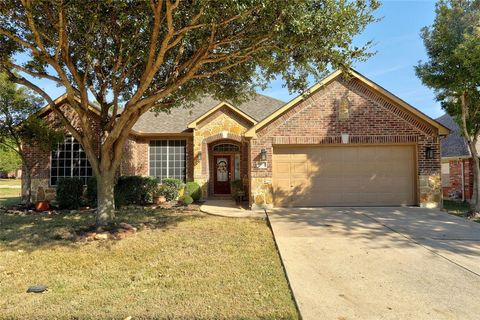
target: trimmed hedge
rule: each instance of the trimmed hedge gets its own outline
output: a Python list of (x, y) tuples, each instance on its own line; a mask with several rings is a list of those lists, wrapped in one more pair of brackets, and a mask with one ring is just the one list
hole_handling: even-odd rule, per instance
[(190, 196), (193, 200), (194, 201), (198, 201), (201, 199), (202, 193), (201, 189), (198, 183), (196, 182), (187, 182), (185, 186), (185, 195), (186, 195)]
[[(152, 203), (154, 195), (164, 195), (168, 202), (179, 198), (180, 193), (186, 185), (180, 179), (164, 178), (160, 186), (158, 179), (154, 177), (132, 176), (120, 176), (114, 188), (115, 202), (117, 208), (126, 205), (135, 204), (142, 205)], [(92, 177), (87, 180), (86, 199), (89, 206), (97, 206), (97, 182), (95, 177)], [(198, 200), (201, 195), (201, 190), (197, 183), (189, 182), (185, 190), (185, 194), (193, 198), (192, 202)], [(78, 208), (82, 203), (82, 193), (80, 193), (79, 198), (78, 205), (73, 205), (73, 209)], [(65, 204), (69, 209), (72, 205)], [(74, 183), (68, 182), (67, 184), (75, 185)], [(83, 179), (82, 182), (82, 191), (83, 193)], [(64, 178), (69, 180), (75, 178)]]
[(176, 200), (179, 196), (180, 191), (184, 188), (185, 185), (182, 180), (170, 178), (166, 178), (162, 180), (162, 184), (159, 188), (159, 194), (165, 196), (166, 200), (169, 201)]
[(191, 196), (187, 195), (184, 195), (179, 198), (179, 202), (180, 202), (185, 205), (189, 205), (193, 203), (194, 200), (193, 200)]
[(130, 176), (120, 176), (115, 187), (115, 202), (117, 207), (120, 207), (124, 205), (135, 204), (144, 204), (151, 203), (153, 199), (153, 194), (157, 191), (158, 179), (154, 177)]
[(56, 200), (60, 209), (78, 209), (82, 204), (82, 199), (84, 183), (83, 179), (71, 177), (63, 177), (58, 180), (56, 191)]

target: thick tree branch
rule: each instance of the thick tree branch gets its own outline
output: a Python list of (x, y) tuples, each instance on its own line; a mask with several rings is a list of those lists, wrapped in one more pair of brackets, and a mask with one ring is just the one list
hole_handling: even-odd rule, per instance
[(9, 67), (28, 74), (34, 77), (38, 78), (42, 78), (54, 81), (55, 82), (63, 85), (63, 83), (60, 78), (51, 75), (44, 72), (36, 72), (17, 64), (13, 63), (10, 61), (4, 61), (4, 64)]

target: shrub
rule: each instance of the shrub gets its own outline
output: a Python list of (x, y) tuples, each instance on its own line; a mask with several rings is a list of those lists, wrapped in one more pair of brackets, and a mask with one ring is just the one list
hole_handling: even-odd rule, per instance
[(177, 179), (170, 178), (166, 178), (162, 180), (162, 184), (160, 188), (160, 194), (166, 197), (167, 201), (171, 201), (177, 199), (181, 190), (183, 189), (185, 184), (181, 180)]
[(87, 199), (88, 205), (95, 207), (97, 206), (97, 181), (95, 177), (89, 177), (87, 181), (86, 197)]
[(164, 185), (160, 185), (158, 188), (157, 195), (164, 196), (167, 201), (171, 201), (176, 199), (178, 196), (178, 190), (170, 186)]
[(177, 190), (181, 190), (185, 185), (183, 181), (179, 179), (169, 178), (164, 178), (162, 181), (162, 185), (165, 185), (170, 186), (176, 189)]
[(239, 179), (240, 180), (235, 180), (231, 181), (230, 186), (231, 184), (231, 194), (234, 199), (234, 200), (239, 201), (241, 192), (243, 192), (243, 181)]
[(191, 196), (193, 200), (196, 201), (200, 200), (200, 199), (202, 195), (201, 189), (198, 183), (196, 182), (187, 182), (185, 186), (185, 195)]
[(122, 205), (137, 204), (144, 204), (151, 203), (153, 199), (153, 195), (157, 188), (158, 179), (153, 177), (131, 176), (120, 176), (115, 187), (115, 202), (117, 207), (121, 207)]
[(180, 202), (185, 205), (189, 205), (193, 203), (193, 201), (194, 201), (192, 197), (188, 195), (184, 195), (179, 198), (179, 202)]
[(58, 180), (56, 192), (56, 200), (60, 209), (77, 209), (82, 205), (82, 200), (84, 181), (83, 179), (70, 177), (63, 177)]

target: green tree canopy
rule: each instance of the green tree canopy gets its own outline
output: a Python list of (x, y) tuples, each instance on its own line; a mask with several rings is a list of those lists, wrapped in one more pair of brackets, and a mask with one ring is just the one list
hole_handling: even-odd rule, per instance
[[(16, 164), (13, 170), (18, 168), (18, 158), (23, 165), (23, 178), (26, 179), (26, 195), (25, 202), (31, 203), (31, 170), (37, 164), (39, 159), (29, 156), (28, 152), (25, 148), (26, 145), (34, 146), (42, 150), (49, 150), (57, 143), (63, 139), (63, 131), (57, 131), (42, 119), (35, 116), (35, 113), (41, 108), (43, 99), (26, 88), (17, 86), (16, 84), (8, 80), (6, 74), (0, 72), (0, 171), (5, 166)], [(9, 160), (13, 162), (8, 163)]]
[[(369, 57), (369, 42), (357, 48), (352, 42), (354, 37), (375, 19), (372, 13), (378, 6), (377, 0), (334, 0), (330, 1), (308, 0), (287, 1), (271, 0), (154, 0), (146, 1), (106, 0), (0, 0), (0, 65), (14, 81), (34, 89), (48, 102), (70, 132), (83, 146), (98, 182), (99, 220), (106, 221), (113, 216), (113, 178), (120, 163), (123, 145), (131, 129), (141, 115), (153, 107), (162, 112), (178, 106), (186, 107), (201, 96), (208, 94), (218, 99), (236, 101), (248, 98), (257, 86), (265, 86), (273, 77), (282, 76), (290, 90), (301, 90), (305, 88), (308, 76), (323, 77), (329, 69), (347, 68), (353, 61), (360, 61)], [(25, 75), (47, 79), (65, 88), (69, 104), (78, 116), (78, 126), (73, 125), (45, 92)], [(88, 95), (93, 95), (101, 110), (101, 145), (99, 154), (95, 152), (95, 137), (88, 116)], [(26, 60), (16, 60), (20, 53)]]
[[(435, 89), (437, 99), (449, 114), (456, 116), (461, 115), (461, 100), (463, 95), (470, 106), (480, 106), (480, 5), (480, 1), (462, 0), (447, 1), (443, 0), (436, 5), (436, 18), (432, 26), (423, 28), (421, 33), (429, 58), (428, 62), (420, 62), (416, 69), (417, 74), (426, 85)], [(468, 121), (469, 136), (480, 129), (480, 112), (470, 114)]]
[(20, 168), (21, 166), (21, 159), (17, 152), (14, 151), (7, 147), (2, 144), (0, 144), (0, 172), (3, 172), (8, 173), (16, 170)]

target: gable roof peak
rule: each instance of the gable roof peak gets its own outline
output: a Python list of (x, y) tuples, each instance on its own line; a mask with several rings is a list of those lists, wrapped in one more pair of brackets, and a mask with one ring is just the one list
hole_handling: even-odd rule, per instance
[(270, 122), (308, 97), (340, 76), (346, 73), (348, 77), (354, 77), (371, 89), (377, 92), (389, 100), (400, 106), (423, 121), (438, 129), (438, 134), (443, 136), (449, 134), (450, 130), (446, 127), (431, 118), (422, 112), (382, 87), (364, 76), (352, 68), (342, 70), (340, 69), (335, 71), (319, 82), (309, 88), (287, 103), (281, 108), (277, 110), (268, 117), (259, 122), (259, 123), (247, 131), (245, 135), (247, 137), (254, 137), (257, 131)]

